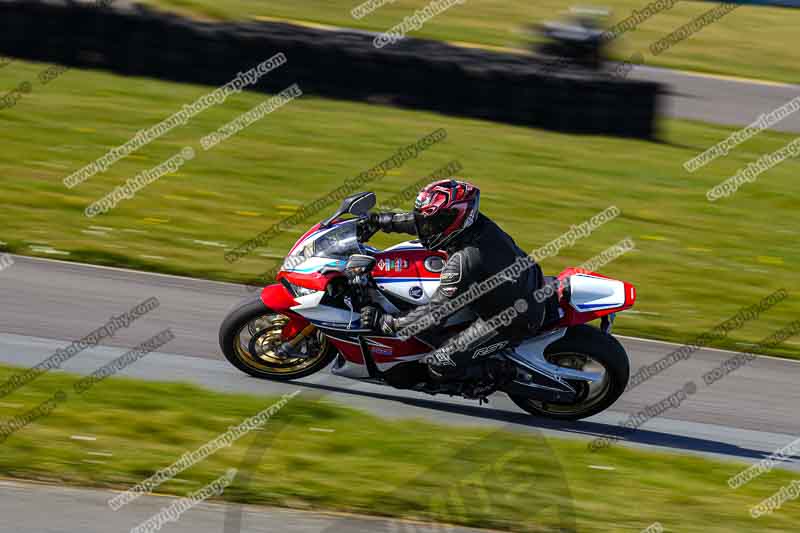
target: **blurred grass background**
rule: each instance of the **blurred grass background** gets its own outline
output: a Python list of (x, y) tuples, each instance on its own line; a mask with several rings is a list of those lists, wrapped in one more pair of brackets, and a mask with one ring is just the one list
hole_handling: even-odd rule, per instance
[[(547, 274), (579, 264), (629, 235), (638, 247), (602, 269), (605, 274), (632, 282), (638, 289), (638, 304), (615, 323), (618, 333), (684, 342), (779, 288), (789, 289), (790, 298), (716, 345), (741, 350), (784, 325), (800, 310), (795, 297), (798, 229), (796, 213), (800, 203), (796, 182), (797, 160), (789, 160), (769, 170), (730, 197), (710, 204), (704, 193), (759, 156), (784, 146), (793, 137), (765, 131), (692, 175), (685, 172), (682, 163), (727, 136), (731, 128), (673, 120), (662, 121), (662, 142), (570, 135), (367, 104), (300, 97), (206, 153), (199, 147), (199, 139), (268, 98), (264, 94), (243, 93), (205, 112), (72, 190), (65, 189), (62, 179), (207, 92), (210, 88), (71, 69), (45, 87), (38, 84), (13, 107), (0, 111), (0, 174), (3, 178), (0, 248), (19, 253), (232, 281), (247, 281), (271, 267), (307, 228), (333, 211), (334, 205), (232, 265), (223, 260), (224, 251), (260, 233), (302, 205), (320, 197), (437, 128), (446, 128), (449, 137), (369, 186), (384, 200), (450, 161), (461, 162), (464, 176), (481, 186), (483, 210), (513, 236), (525, 250), (533, 251), (613, 204), (623, 215), (541, 264)], [(197, 149), (197, 157), (174, 174), (163, 177), (108, 213), (91, 219), (84, 217), (84, 208), (143, 170), (153, 168), (189, 144)], [(46, 66), (18, 61), (0, 71), (0, 85), (10, 87), (35, 77)], [(770, 353), (799, 357), (800, 343), (792, 338)], [(398, 242), (385, 236), (377, 244)]]
[[(687, 533), (774, 532), (797, 531), (798, 507), (791, 501), (769, 516), (753, 520), (748, 510), (792, 481), (793, 475), (778, 468), (734, 491), (727, 486), (727, 479), (745, 468), (745, 463), (712, 461), (693, 456), (643, 452), (618, 445), (593, 453), (586, 452), (586, 442), (546, 437), (536, 432), (514, 432), (475, 427), (448, 427), (415, 420), (385, 420), (323, 400), (314, 402), (301, 393), (269, 419), (266, 425), (178, 474), (155, 491), (182, 496), (203, 486), (233, 466), (240, 473), (222, 496), (227, 501), (358, 512), (524, 532), (569, 531), (605, 533), (612, 530), (638, 532), (658, 520), (667, 531)], [(23, 414), (62, 389), (69, 397), (50, 414), (15, 432), (2, 445), (0, 475), (50, 482), (127, 489), (222, 434), (233, 425), (270, 407), (278, 398), (222, 394), (186, 385), (109, 378), (79, 397), (71, 391), (77, 377), (58, 371), (41, 377), (0, 401), (0, 415), (3, 419)], [(245, 457), (251, 446), (265, 451), (251, 471)], [(574, 516), (576, 529), (561, 529), (563, 516)], [(2, 366), (0, 376), (3, 382), (19, 369)], [(248, 471), (252, 476), (248, 484), (241, 483)]]
[[(651, 43), (662, 38), (714, 7), (718, 3), (677, 0), (672, 8), (659, 13), (625, 34), (613, 46), (613, 57), (626, 60), (634, 51), (641, 51), (649, 65), (728, 75), (798, 83), (797, 66), (800, 61), (800, 49), (795, 46), (800, 15), (797, 10), (772, 7), (742, 6), (659, 56), (650, 56), (648, 48)], [(245, 0), (143, 0), (147, 4), (186, 15), (215, 20), (264, 18), (356, 28), (379, 32), (386, 31), (428, 4), (431, 0), (399, 0), (381, 7), (359, 20), (352, 18), (350, 11), (364, 0), (272, 0), (264, 2)], [(470, 0), (444, 11), (410, 36), (507, 48), (524, 48), (529, 38), (523, 30), (523, 26), (554, 19), (572, 6), (588, 4), (574, 0)], [(587, 5), (611, 9), (611, 25), (630, 16), (634, 9), (640, 10), (649, 4), (648, 0), (608, 0)]]

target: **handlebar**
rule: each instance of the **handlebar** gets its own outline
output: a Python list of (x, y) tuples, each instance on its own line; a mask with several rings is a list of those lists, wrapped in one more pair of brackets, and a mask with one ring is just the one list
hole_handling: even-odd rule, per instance
[(357, 225), (357, 238), (360, 243), (368, 242), (371, 237), (380, 229), (376, 219), (375, 213), (371, 213), (363, 217), (360, 217), (356, 223)]

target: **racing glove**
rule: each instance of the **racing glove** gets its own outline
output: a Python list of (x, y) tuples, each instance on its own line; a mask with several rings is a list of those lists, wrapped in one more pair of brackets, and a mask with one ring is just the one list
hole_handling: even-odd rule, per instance
[(413, 213), (372, 212), (367, 216), (360, 220), (358, 224), (359, 238), (360, 242), (366, 242), (379, 230), (388, 233), (404, 233), (412, 235), (417, 235), (416, 226)]
[(360, 318), (361, 328), (380, 332), (387, 335), (390, 335), (394, 333), (393, 322), (393, 317), (385, 313), (379, 309), (373, 306), (366, 306), (361, 309)]

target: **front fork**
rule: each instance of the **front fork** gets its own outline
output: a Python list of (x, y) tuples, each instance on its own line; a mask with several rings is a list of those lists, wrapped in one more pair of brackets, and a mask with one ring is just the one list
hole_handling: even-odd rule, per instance
[(309, 324), (304, 328), (295, 336), (289, 340), (282, 343), (276, 350), (276, 355), (283, 357), (308, 358), (314, 354), (303, 354), (294, 350), (295, 346), (308, 337), (314, 334), (317, 330), (316, 326), (312, 324)]

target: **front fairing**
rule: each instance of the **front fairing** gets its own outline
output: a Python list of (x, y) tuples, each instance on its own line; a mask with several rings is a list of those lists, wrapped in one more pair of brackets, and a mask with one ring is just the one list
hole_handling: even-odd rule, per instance
[(321, 271), (325, 269), (336, 270), (343, 270), (347, 260), (351, 255), (363, 252), (363, 246), (358, 242), (357, 231), (357, 219), (335, 222), (328, 227), (322, 228), (317, 225), (299, 239), (283, 262), (282, 270), (286, 272), (304, 273), (308, 274)]

